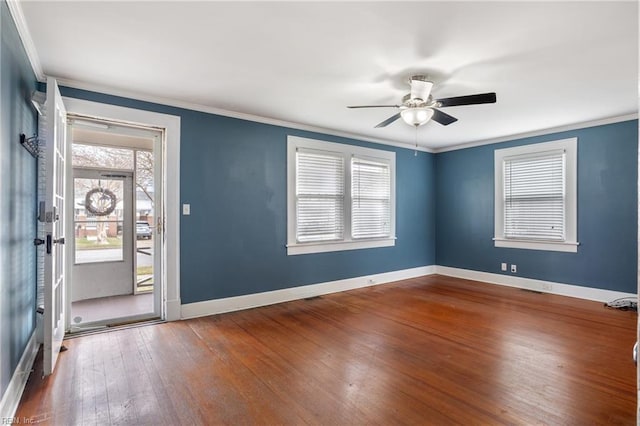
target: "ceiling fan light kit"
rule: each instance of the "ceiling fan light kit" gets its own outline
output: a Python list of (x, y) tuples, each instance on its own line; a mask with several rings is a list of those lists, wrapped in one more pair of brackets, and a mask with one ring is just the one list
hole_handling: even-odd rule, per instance
[(404, 96), (400, 105), (368, 105), (348, 106), (348, 108), (396, 108), (401, 109), (401, 112), (394, 115), (375, 126), (376, 128), (381, 127), (385, 127), (394, 122), (401, 117), (404, 122), (412, 126), (418, 127), (432, 120), (437, 122), (442, 125), (446, 126), (457, 121), (458, 119), (437, 109), (446, 107), (492, 103), (496, 103), (496, 95), (494, 92), (438, 99), (433, 99), (431, 92), (433, 84), (426, 75), (414, 75), (409, 80), (409, 84), (411, 89), (410, 93)]
[(434, 110), (430, 108), (420, 107), (411, 108), (405, 109), (401, 112), (401, 117), (405, 123), (416, 127), (422, 125), (426, 123), (431, 119), (434, 114)]

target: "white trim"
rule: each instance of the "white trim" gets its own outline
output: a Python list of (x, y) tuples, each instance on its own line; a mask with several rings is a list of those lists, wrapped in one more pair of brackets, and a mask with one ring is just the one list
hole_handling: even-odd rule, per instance
[[(189, 110), (208, 113), (217, 115), (277, 126), (329, 135), (402, 148), (412, 150), (416, 150), (416, 147), (410, 143), (404, 143), (386, 139), (374, 138), (357, 134), (283, 120), (271, 118), (214, 107), (190, 102), (182, 101), (150, 95), (128, 90), (116, 89), (106, 86), (92, 84), (64, 78), (57, 78), (59, 85), (72, 88), (90, 91), (108, 95), (123, 97), (136, 100), (154, 103)], [(417, 151), (432, 153), (435, 151), (429, 147), (418, 146)]]
[(275, 304), (295, 300), (371, 286), (427, 275), (433, 274), (434, 265), (401, 270), (321, 283), (259, 293), (193, 303), (182, 305), (182, 318), (185, 319), (205, 316)]
[(164, 253), (164, 260), (166, 268), (163, 278), (165, 289), (164, 296), (165, 302), (163, 318), (169, 321), (180, 319), (180, 228), (180, 131), (181, 117), (146, 110), (134, 109), (108, 104), (99, 103), (73, 98), (63, 97), (64, 102), (69, 112), (97, 118), (105, 118), (130, 123), (161, 127), (166, 130), (165, 161), (165, 189), (166, 193), (165, 204), (166, 208), (165, 215), (166, 224), (165, 228)]
[(463, 269), (437, 265), (435, 268), (435, 274), (477, 281), (486, 283), (518, 288), (559, 295), (601, 302), (605, 302), (625, 297), (637, 297), (637, 294), (616, 291), (547, 281), (528, 278)]
[(32, 69), (38, 81), (42, 82), (46, 82), (46, 77), (43, 71), (36, 48), (30, 33), (20, 2), (16, 0), (7, 0), (6, 2), (15, 24)]
[(431, 153), (440, 153), (457, 150), (511, 141), (532, 137), (548, 135), (554, 133), (583, 129), (591, 127), (599, 126), (634, 120), (638, 119), (638, 112), (633, 113), (593, 120), (536, 130), (528, 132), (518, 133), (506, 136), (459, 144), (451, 146), (431, 149)]
[[(355, 145), (337, 143), (320, 140), (288, 135), (287, 142), (287, 255), (296, 255), (337, 251), (395, 246), (396, 234), (396, 152), (387, 150), (367, 148)], [(332, 152), (344, 159), (344, 236), (343, 240), (335, 241), (301, 243), (296, 240), (296, 153), (299, 149), (310, 150), (316, 150), (322, 152)], [(389, 165), (390, 179), (390, 236), (381, 238), (357, 239), (351, 237), (351, 160), (353, 156), (361, 157), (383, 162)]]
[(529, 249), (536, 250), (553, 251), (577, 253), (579, 242), (570, 242), (566, 241), (564, 242), (542, 241), (529, 240), (509, 239), (494, 238), (494, 247), (510, 248)]
[(322, 243), (299, 243), (292, 245), (287, 245), (287, 255), (297, 255), (351, 250), (395, 246), (396, 238), (387, 238), (383, 239), (374, 239), (361, 241), (357, 240)]
[(39, 349), (39, 345), (36, 338), (36, 332), (34, 331), (28, 341), (24, 351), (10, 381), (0, 402), (0, 419), (12, 419), (15, 415), (23, 392), (30, 374)]
[[(511, 248), (569, 252), (576, 253), (578, 248), (577, 235), (577, 151), (578, 139), (575, 137), (566, 139), (522, 145), (508, 148), (495, 149), (494, 158), (494, 246)], [(510, 239), (504, 237), (504, 211), (505, 207), (504, 190), (504, 162), (508, 157), (529, 155), (556, 150), (564, 151), (565, 155), (565, 227), (564, 232), (565, 240), (561, 241)]]

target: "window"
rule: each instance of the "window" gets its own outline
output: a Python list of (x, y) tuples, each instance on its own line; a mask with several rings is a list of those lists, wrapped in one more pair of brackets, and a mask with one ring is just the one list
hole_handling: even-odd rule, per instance
[(516, 248), (573, 252), (577, 252), (576, 209), (576, 174), (577, 138), (495, 150), (495, 246)]
[(288, 234), (287, 254), (291, 255), (390, 246), (395, 245), (395, 153), (391, 152), (289, 136), (288, 141)]

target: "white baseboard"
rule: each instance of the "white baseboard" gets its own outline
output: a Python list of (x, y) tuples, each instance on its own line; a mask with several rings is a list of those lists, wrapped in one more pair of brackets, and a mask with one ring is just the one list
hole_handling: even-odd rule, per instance
[(36, 357), (39, 347), (36, 336), (35, 330), (31, 336), (10, 381), (8, 386), (0, 402), (0, 419), (12, 419), (15, 415), (23, 392)]
[(181, 307), (181, 317), (185, 319), (211, 315), (263, 306), (300, 299), (376, 285), (427, 275), (434, 274), (434, 265), (426, 266), (352, 278), (322, 283), (289, 288), (272, 291), (186, 304)]
[(295, 300), (392, 282), (426, 275), (437, 274), (524, 289), (602, 302), (609, 301), (625, 297), (637, 297), (636, 294), (526, 278), (436, 265), (415, 268), (347, 279), (239, 296), (185, 304), (181, 306), (181, 319), (187, 319), (247, 309)]
[(513, 287), (554, 294), (602, 302), (605, 302), (625, 297), (637, 297), (637, 294), (580, 286), (507, 275), (506, 275), (442, 266), (435, 266), (435, 273), (448, 276)]

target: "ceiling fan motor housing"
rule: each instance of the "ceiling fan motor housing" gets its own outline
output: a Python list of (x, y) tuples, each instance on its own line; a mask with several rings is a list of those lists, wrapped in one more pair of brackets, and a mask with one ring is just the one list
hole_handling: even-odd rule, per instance
[(427, 75), (416, 75), (412, 76), (409, 83), (411, 87), (411, 99), (421, 100), (425, 102), (428, 100), (431, 91), (433, 86), (433, 82), (429, 81)]

